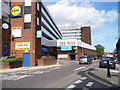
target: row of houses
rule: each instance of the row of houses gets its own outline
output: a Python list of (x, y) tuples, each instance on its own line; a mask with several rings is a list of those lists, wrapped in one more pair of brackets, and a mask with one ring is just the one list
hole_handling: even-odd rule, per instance
[[(91, 30), (90, 26), (71, 26), (57, 27), (57, 26), (51, 15), (44, 2), (40, 2), (29, 0), (17, 0), (17, 2), (13, 0), (10, 3), (9, 0), (2, 0), (1, 3), (2, 10), (0, 10), (2, 14), (0, 19), (1, 19), (0, 23), (1, 21), (2, 28), (0, 31), (0, 43), (1, 45), (0, 56), (7, 56), (22, 57), (25, 64), (22, 66), (35, 66), (35, 61), (43, 56), (44, 56), (48, 55), (53, 56), (57, 59), (68, 60), (79, 60), (79, 57), (85, 54), (95, 54), (95, 50), (97, 50), (91, 44)], [(72, 37), (74, 38), (69, 38)]]

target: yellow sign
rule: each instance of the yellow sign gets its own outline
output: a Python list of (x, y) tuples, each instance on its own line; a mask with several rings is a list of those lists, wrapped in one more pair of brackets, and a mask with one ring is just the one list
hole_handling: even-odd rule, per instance
[(78, 49), (78, 47), (73, 47), (73, 49)]
[(68, 54), (58, 54), (58, 58), (67, 58), (68, 56)]
[(15, 50), (30, 50), (30, 42), (16, 42), (15, 45)]
[(22, 16), (22, 5), (14, 5), (16, 6), (11, 6), (11, 12), (10, 16), (13, 17), (17, 17)]

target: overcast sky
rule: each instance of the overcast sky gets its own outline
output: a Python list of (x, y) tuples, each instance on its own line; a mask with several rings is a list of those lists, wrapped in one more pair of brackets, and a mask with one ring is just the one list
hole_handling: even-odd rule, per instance
[(90, 24), (92, 28), (91, 27), (92, 40), (92, 44), (95, 45), (100, 44), (104, 46), (106, 52), (111, 52), (115, 49), (115, 45), (117, 41), (118, 31), (118, 3), (116, 2), (90, 2), (86, 1), (82, 2), (69, 2), (69, 0), (57, 0), (57, 2), (47, 2), (47, 6), (55, 22), (58, 26), (65, 25), (70, 25), (74, 24), (81, 25), (86, 25)]

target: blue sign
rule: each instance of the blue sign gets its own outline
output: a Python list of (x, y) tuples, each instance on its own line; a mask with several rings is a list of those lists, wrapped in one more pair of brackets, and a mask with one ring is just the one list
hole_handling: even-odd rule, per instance
[(40, 30), (38, 31), (37, 32), (37, 38), (41, 38), (42, 36), (42, 31)]
[(11, 9), (10, 13), (10, 17), (21, 17), (22, 15), (22, 5), (14, 5), (10, 7), (10, 11)]
[(42, 48), (42, 52), (48, 52), (48, 49), (46, 48)]
[(61, 50), (64, 51), (72, 50), (72, 46), (61, 46)]

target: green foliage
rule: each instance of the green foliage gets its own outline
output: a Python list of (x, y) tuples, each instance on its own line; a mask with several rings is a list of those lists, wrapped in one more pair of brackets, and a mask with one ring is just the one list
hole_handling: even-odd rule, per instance
[(41, 58), (42, 60), (46, 60), (55, 59), (54, 57), (48, 56), (42, 56)]
[(96, 48), (97, 57), (98, 56), (103, 56), (104, 54), (104, 48), (105, 50), (104, 46), (103, 46), (99, 44), (95, 46)]
[(20, 57), (16, 58), (9, 58), (1, 60), (2, 62), (6, 62), (15, 61), (21, 61), (23, 59)]

